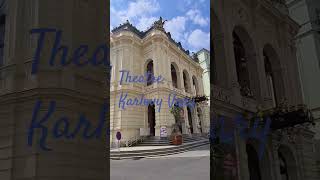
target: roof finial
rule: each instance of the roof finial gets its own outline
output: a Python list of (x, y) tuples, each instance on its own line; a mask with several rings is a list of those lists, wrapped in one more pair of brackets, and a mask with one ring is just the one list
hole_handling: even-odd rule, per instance
[(154, 22), (153, 26), (155, 26), (153, 27), (159, 30), (164, 31), (165, 31), (163, 27), (165, 23), (167, 20), (162, 21), (164, 20), (162, 18), (160, 15), (160, 19)]

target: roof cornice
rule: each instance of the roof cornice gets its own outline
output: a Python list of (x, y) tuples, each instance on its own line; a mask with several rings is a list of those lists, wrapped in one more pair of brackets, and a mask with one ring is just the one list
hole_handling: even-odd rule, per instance
[(193, 54), (191, 57), (189, 50), (184, 49), (181, 43), (182, 42), (177, 42), (171, 37), (171, 33), (170, 32), (166, 32), (163, 26), (166, 21), (165, 19), (163, 22), (162, 17), (160, 17), (160, 19), (154, 22), (152, 26), (145, 31), (140, 31), (127, 20), (125, 23), (121, 24), (117, 27), (112, 30), (112, 34), (116, 34), (124, 31), (128, 31), (134, 33), (138, 38), (143, 39), (147, 37), (152, 31), (157, 30), (162, 31), (166, 36), (171, 43), (172, 43), (185, 54), (194, 61), (198, 62), (197, 58), (198, 57)]

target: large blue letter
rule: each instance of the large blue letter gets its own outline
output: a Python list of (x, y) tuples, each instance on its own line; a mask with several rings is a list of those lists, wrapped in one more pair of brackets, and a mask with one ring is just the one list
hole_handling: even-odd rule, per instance
[(33, 140), (34, 129), (38, 128), (42, 129), (42, 135), (40, 139), (40, 147), (43, 149), (48, 151), (52, 149), (47, 148), (45, 144), (46, 144), (45, 141), (47, 137), (48, 133), (48, 131), (47, 127), (43, 126), (42, 124), (46, 122), (53, 112), (54, 112), (56, 103), (53, 101), (50, 102), (49, 110), (48, 111), (46, 115), (38, 122), (36, 122), (38, 114), (39, 110), (40, 112), (41, 101), (37, 101), (35, 105), (33, 113), (32, 120), (28, 133), (28, 145), (31, 146), (32, 146)]
[(231, 134), (227, 134), (225, 131), (224, 117), (222, 116), (221, 116), (218, 121), (217, 123), (219, 123), (219, 135), (221, 142), (227, 144), (231, 144), (233, 142), (234, 138), (234, 133), (233, 128)]
[(106, 117), (106, 113), (108, 109), (108, 103), (105, 103), (103, 106), (100, 116), (100, 120), (98, 124), (96, 129), (91, 133), (89, 133), (90, 128), (91, 130), (92, 125), (90, 121), (86, 119), (85, 115), (83, 114), (80, 115), (78, 124), (77, 125), (77, 126), (73, 132), (73, 133), (69, 136), (73, 138), (81, 129), (83, 126), (83, 131), (82, 136), (84, 139), (88, 139), (93, 137), (94, 135), (96, 138), (100, 138), (103, 130), (104, 130), (105, 119)]
[(88, 64), (89, 62), (88, 60), (84, 62), (81, 63), (80, 61), (82, 56), (83, 57), (88, 51), (88, 45), (82, 45), (77, 49), (76, 49), (73, 55), (73, 60), (74, 64), (75, 64), (80, 67)]
[(51, 52), (50, 65), (52, 66), (54, 65), (54, 61), (56, 56), (58, 52), (62, 50), (61, 64), (64, 66), (69, 64), (70, 62), (68, 64), (67, 60), (68, 48), (65, 46), (61, 46), (60, 48), (60, 44), (62, 35), (62, 31), (60, 30), (56, 32), (56, 36), (54, 46)]
[[(123, 96), (123, 92), (122, 92), (119, 99), (119, 108), (121, 108), (123, 109), (121, 110), (124, 110), (125, 109), (126, 99), (128, 95), (128, 93), (125, 94), (125, 96)], [(122, 107), (121, 106), (121, 102), (122, 103)]]
[[(69, 128), (69, 123), (68, 118), (64, 117), (60, 119), (55, 123), (55, 124), (53, 128), (53, 137), (58, 138), (63, 137), (61, 136), (65, 136), (67, 138), (74, 138), (68, 134)], [(59, 126), (63, 125), (63, 130), (59, 128), (62, 128)]]
[[(108, 59), (109, 49), (107, 45), (107, 43), (106, 45), (105, 43), (101, 45), (97, 47), (97, 48), (93, 54), (92, 61), (91, 61), (93, 66), (94, 65), (96, 66), (102, 64), (108, 68), (111, 68), (110, 63), (110, 61)], [(100, 53), (100, 49), (101, 51), (102, 49), (103, 55), (102, 61), (98, 62), (98, 60), (97, 60)]]
[(45, 34), (48, 32), (56, 32), (56, 29), (48, 29), (44, 28), (41, 28), (37, 29), (33, 29), (29, 32), (32, 34), (37, 33), (41, 34), (40, 35), (38, 39), (38, 43), (34, 58), (32, 65), (32, 69), (31, 74), (35, 74), (38, 70), (38, 66), (40, 57), (40, 53), (43, 47), (45, 38)]
[(105, 129), (104, 127), (106, 116), (107, 111), (108, 109), (108, 105), (109, 107), (108, 103), (104, 103), (103, 107), (102, 108), (100, 116), (100, 120), (97, 127), (94, 132), (90, 135), (89, 136), (89, 137), (93, 137), (95, 135), (96, 138), (100, 138), (103, 130)]
[(271, 123), (271, 119), (269, 118), (270, 117), (266, 118), (266, 121), (264, 129), (260, 136), (260, 141), (259, 154), (259, 158), (260, 160), (263, 156), (264, 151), (267, 138), (267, 136), (269, 132)]
[(243, 137), (243, 140), (246, 140), (248, 138), (248, 134), (246, 134), (247, 128), (248, 128), (248, 124), (246, 120), (243, 119), (245, 118), (241, 115), (238, 115), (235, 119), (236, 127), (239, 128), (239, 134), (242, 139)]

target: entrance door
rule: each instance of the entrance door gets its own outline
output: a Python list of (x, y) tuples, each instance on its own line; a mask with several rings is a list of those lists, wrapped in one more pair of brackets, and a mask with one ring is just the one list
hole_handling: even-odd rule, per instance
[(202, 124), (202, 113), (200, 108), (197, 109), (198, 115), (198, 117), (200, 129), (199, 128), (201, 135), (203, 133)]
[(257, 153), (252, 145), (248, 144), (247, 143), (246, 148), (248, 160), (248, 167), (250, 176), (250, 180), (261, 180), (261, 176), (259, 163), (259, 159)]
[(193, 129), (192, 116), (191, 111), (188, 106), (187, 110), (188, 114), (188, 120), (190, 128), (190, 133), (193, 134)]
[(151, 136), (155, 136), (155, 106), (153, 105), (149, 105), (148, 108), (148, 121), (150, 129), (150, 134)]

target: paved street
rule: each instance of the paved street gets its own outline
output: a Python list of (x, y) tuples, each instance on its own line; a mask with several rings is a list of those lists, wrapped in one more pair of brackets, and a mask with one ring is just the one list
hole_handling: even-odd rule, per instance
[(170, 180), (210, 180), (209, 165), (209, 146), (205, 146), (185, 153), (164, 157), (135, 160), (111, 160), (111, 180), (161, 180), (165, 179)]

